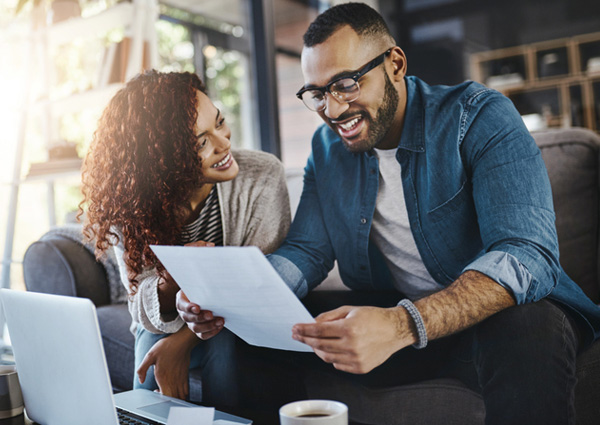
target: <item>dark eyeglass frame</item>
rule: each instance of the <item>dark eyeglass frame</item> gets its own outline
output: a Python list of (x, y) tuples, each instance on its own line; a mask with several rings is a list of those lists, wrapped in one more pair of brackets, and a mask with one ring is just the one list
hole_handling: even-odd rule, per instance
[[(360, 95), (360, 87), (358, 80), (370, 71), (380, 65), (384, 61), (385, 57), (389, 55), (394, 48), (390, 48), (370, 61), (354, 73), (337, 78), (324, 86), (318, 87), (303, 87), (295, 94), (309, 109), (318, 112), (325, 109), (325, 105), (320, 109), (314, 109), (308, 106), (302, 97), (303, 93), (310, 91), (320, 91), (324, 98), (326, 93), (331, 94), (337, 101), (350, 103), (356, 100)], [(348, 101), (341, 99), (331, 92), (331, 87), (338, 82), (345, 79), (352, 79), (358, 86), (358, 95), (355, 99)]]

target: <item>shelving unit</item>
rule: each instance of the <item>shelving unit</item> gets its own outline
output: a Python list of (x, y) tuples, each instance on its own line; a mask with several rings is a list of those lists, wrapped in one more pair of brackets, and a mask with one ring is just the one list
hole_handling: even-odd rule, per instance
[[(56, 224), (54, 201), (54, 188), (55, 180), (70, 175), (77, 175), (80, 171), (81, 161), (75, 158), (62, 164), (49, 160), (46, 167), (42, 164), (32, 168), (27, 176), (23, 176), (23, 156), (27, 135), (27, 122), (32, 116), (41, 119), (45, 146), (50, 147), (52, 141), (60, 138), (57, 123), (61, 116), (90, 108), (103, 108), (117, 91), (123, 86), (122, 82), (98, 85), (85, 91), (58, 98), (52, 95), (52, 73), (50, 53), (58, 46), (65, 45), (75, 40), (82, 41), (104, 37), (112, 29), (123, 28), (128, 45), (123, 81), (127, 81), (145, 68), (157, 66), (158, 58), (155, 23), (158, 18), (158, 8), (156, 0), (135, 0), (131, 2), (123, 2), (93, 16), (70, 19), (34, 32), (28, 41), (30, 48), (27, 73), (31, 78), (39, 78), (43, 89), (41, 98), (23, 105), (20, 119), (13, 173), (6, 226), (6, 235), (3, 261), (1, 287), (10, 287), (10, 267), (13, 262), (12, 255), (19, 191), (20, 185), (33, 181), (46, 181), (48, 190), (48, 212), (50, 227)], [(32, 68), (37, 61), (42, 66), (33, 73)], [(110, 68), (113, 64), (103, 64)]]
[(471, 56), (471, 78), (500, 91), (512, 100), (522, 115), (538, 114), (547, 127), (564, 127), (577, 126), (584, 127), (600, 132), (600, 32), (561, 39), (490, 51), (476, 53)]

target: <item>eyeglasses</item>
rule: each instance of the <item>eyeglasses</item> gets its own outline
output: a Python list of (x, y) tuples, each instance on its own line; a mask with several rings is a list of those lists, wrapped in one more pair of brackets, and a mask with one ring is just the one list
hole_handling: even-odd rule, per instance
[(360, 88), (358, 80), (367, 73), (381, 64), (386, 56), (391, 52), (392, 47), (369, 62), (353, 74), (344, 76), (328, 83), (327, 85), (320, 87), (308, 87), (300, 89), (295, 95), (301, 99), (308, 109), (318, 112), (326, 109), (326, 93), (331, 94), (338, 102), (349, 103), (355, 101), (360, 96)]

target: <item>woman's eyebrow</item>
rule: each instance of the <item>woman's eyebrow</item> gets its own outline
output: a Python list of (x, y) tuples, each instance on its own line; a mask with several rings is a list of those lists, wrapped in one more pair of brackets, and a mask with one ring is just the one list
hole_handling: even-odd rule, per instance
[[(218, 122), (221, 115), (221, 111), (217, 108), (216, 107), (217, 112), (215, 120), (215, 122), (219, 123)], [(200, 138), (204, 136), (207, 132), (208, 131), (205, 131), (197, 135), (197, 138)]]

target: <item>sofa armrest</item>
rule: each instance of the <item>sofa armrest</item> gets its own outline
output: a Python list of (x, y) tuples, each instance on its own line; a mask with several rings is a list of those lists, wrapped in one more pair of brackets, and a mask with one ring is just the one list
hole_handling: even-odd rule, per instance
[(24, 256), (23, 263), (23, 271), (26, 288), (30, 291), (89, 298), (97, 306), (105, 305), (110, 303), (110, 292), (105, 267), (94, 259), (94, 255), (80, 243), (72, 239), (59, 235), (53, 235), (44, 237), (30, 245)]

